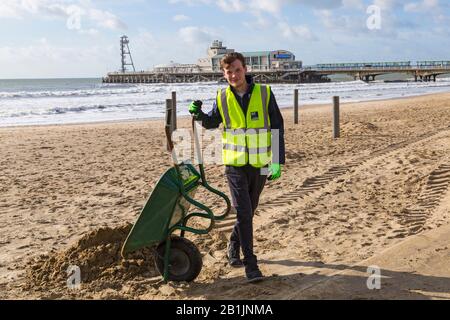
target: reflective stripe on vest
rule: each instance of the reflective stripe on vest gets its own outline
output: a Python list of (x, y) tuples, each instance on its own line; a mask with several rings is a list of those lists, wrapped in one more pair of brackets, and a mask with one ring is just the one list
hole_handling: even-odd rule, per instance
[(255, 167), (260, 168), (268, 164), (271, 160), (271, 139), (270, 124), (268, 110), (268, 106), (270, 95), (270, 87), (255, 84), (251, 96), (246, 116), (243, 112), (230, 87), (218, 91), (217, 103), (224, 125), (224, 130), (222, 139), (223, 147), (223, 162), (225, 165), (238, 166), (243, 166), (248, 163)]

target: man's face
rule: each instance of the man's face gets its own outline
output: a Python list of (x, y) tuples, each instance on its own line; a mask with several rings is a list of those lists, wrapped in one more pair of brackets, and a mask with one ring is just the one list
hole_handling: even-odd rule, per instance
[(246, 80), (245, 75), (246, 77), (247, 68), (243, 66), (241, 61), (237, 59), (238, 60), (236, 60), (230, 64), (224, 66), (224, 68), (223, 73), (225, 78), (231, 86), (237, 89), (240, 89), (245, 88), (246, 84)]

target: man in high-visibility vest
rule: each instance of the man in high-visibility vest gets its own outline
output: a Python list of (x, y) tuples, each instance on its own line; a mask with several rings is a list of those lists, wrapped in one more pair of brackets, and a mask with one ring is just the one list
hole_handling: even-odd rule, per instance
[[(227, 253), (229, 264), (234, 267), (245, 267), (246, 278), (250, 283), (262, 280), (263, 276), (258, 266), (256, 257), (253, 251), (253, 216), (258, 205), (259, 199), (267, 179), (274, 181), (281, 177), (281, 165), (285, 163), (284, 126), (282, 116), (270, 87), (266, 85), (255, 84), (250, 76), (246, 75), (247, 71), (245, 60), (242, 54), (235, 52), (225, 55), (221, 60), (221, 67), (223, 74), (229, 85), (227, 88), (219, 90), (212, 111), (206, 114), (201, 110), (202, 101), (194, 101), (189, 107), (190, 113), (198, 120), (202, 122), (202, 126), (208, 129), (217, 128), (222, 123), (224, 127), (222, 138), (222, 157), (229, 186), (234, 206), (237, 212), (237, 220), (230, 237)], [(240, 260), (240, 249), (242, 249), (244, 259)]]

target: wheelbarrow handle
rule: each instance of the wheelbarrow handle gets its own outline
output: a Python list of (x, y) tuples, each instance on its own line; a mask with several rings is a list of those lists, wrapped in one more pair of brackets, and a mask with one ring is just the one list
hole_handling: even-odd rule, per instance
[(214, 219), (217, 220), (221, 220), (225, 219), (225, 217), (229, 215), (231, 211), (231, 202), (228, 196), (227, 196), (222, 192), (212, 187), (204, 180), (203, 179), (202, 184), (207, 190), (208, 190), (222, 198), (226, 203), (227, 207), (224, 213), (220, 215), (214, 215)]
[(200, 146), (198, 134), (197, 134), (195, 118), (193, 116), (192, 121), (192, 127), (194, 138), (195, 147), (197, 155), (199, 162), (199, 169), (201, 177), (202, 185), (208, 190), (217, 195), (225, 200), (227, 207), (226, 211), (221, 215), (214, 215), (214, 220), (223, 220), (231, 211), (231, 203), (228, 197), (222, 192), (212, 187), (207, 183), (205, 175), (203, 160), (202, 154)]

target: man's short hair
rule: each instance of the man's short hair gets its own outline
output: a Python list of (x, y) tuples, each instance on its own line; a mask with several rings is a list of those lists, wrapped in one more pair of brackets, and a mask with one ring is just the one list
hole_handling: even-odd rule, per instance
[(226, 65), (230, 65), (232, 63), (237, 60), (241, 61), (243, 67), (246, 67), (245, 59), (243, 55), (241, 53), (237, 52), (233, 52), (227, 54), (222, 58), (220, 62), (220, 66), (221, 70), (224, 70)]

